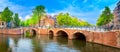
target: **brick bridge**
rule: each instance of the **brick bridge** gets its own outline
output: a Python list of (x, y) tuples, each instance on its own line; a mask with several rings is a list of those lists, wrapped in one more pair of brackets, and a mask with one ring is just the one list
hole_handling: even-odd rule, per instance
[(99, 32), (95, 31), (81, 30), (75, 29), (61, 28), (53, 28), (49, 29), (43, 28), (34, 28), (30, 27), (32, 28), (26, 28), (12, 29), (6, 29), (8, 30), (4, 29), (0, 29), (0, 33), (5, 34), (23, 34), (27, 31), (33, 32), (34, 34), (39, 35), (51, 35), (56, 37), (60, 36), (63, 37), (67, 37), (69, 39), (77, 39), (84, 40), (88, 42), (98, 43), (101, 44), (110, 46), (120, 48), (120, 31), (111, 31)]

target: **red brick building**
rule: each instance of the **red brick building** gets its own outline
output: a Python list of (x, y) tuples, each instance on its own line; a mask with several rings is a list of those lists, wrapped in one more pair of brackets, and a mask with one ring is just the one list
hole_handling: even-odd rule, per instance
[(49, 15), (45, 15), (47, 16), (42, 17), (40, 22), (40, 26), (45, 27), (54, 27), (55, 26), (55, 22), (54, 18)]
[(120, 0), (117, 4), (117, 5), (114, 10), (113, 12), (114, 16), (114, 21), (113, 19), (115, 29), (116, 28), (120, 28)]

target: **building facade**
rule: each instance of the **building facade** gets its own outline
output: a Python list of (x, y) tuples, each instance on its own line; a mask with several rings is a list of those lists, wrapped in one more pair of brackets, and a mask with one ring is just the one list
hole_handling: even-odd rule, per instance
[(120, 28), (120, 0), (117, 4), (117, 5), (113, 11), (114, 17), (114, 21), (113, 19), (114, 23), (114, 28)]
[(55, 22), (54, 18), (49, 15), (45, 15), (47, 16), (43, 16), (40, 21), (40, 26), (43, 27), (54, 27), (55, 26)]
[(0, 21), (0, 28), (6, 28), (6, 23), (2, 21)]

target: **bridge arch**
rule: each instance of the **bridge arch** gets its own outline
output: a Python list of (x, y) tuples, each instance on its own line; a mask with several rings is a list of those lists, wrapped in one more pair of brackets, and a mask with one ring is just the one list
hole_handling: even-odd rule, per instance
[(33, 37), (35, 37), (37, 34), (37, 30), (35, 29), (25, 29), (24, 32), (24, 36), (26, 36), (28, 34)]
[(64, 37), (68, 38), (69, 34), (65, 31), (63, 30), (58, 30), (60, 31), (56, 31), (58, 32), (56, 33), (58, 37)]
[(35, 29), (31, 29), (32, 33), (32, 35), (34, 38), (37, 34), (37, 31)]
[(49, 30), (48, 35), (49, 37), (53, 37), (54, 36), (54, 32), (51, 30)]
[(85, 34), (84, 34), (80, 32), (77, 32), (73, 34), (74, 39), (85, 41), (86, 41), (86, 37)]

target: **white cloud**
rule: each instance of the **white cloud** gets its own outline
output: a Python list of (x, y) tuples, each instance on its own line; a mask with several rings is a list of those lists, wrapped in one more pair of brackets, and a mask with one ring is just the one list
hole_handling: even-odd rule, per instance
[[(0, 11), (2, 11), (8, 4), (11, 5), (10, 1), (9, 3), (8, 0), (1, 0), (0, 3)], [(6, 3), (7, 3), (7, 4), (6, 5)]]
[(24, 21), (31, 18), (31, 15), (26, 15), (25, 17), (19, 16), (19, 18), (23, 21)]
[(63, 13), (68, 13), (72, 15), (73, 16), (78, 17), (78, 18), (89, 22), (93, 24), (95, 24), (96, 21), (99, 14), (100, 14), (100, 10), (98, 8), (94, 8), (94, 10), (89, 12), (85, 12), (80, 9), (80, 8), (75, 6), (69, 5), (69, 6), (63, 9), (64, 10), (59, 10), (52, 13), (47, 13), (53, 16), (58, 14), (62, 12)]
[(26, 15), (24, 19), (21, 20), (26, 20), (31, 18), (31, 15)]
[(18, 17), (22, 20), (24, 18), (20, 16)]
[[(72, 3), (67, 4), (69, 6), (61, 10), (57, 10), (58, 11), (52, 12), (52, 13), (48, 13), (52, 15), (56, 15), (62, 12), (62, 13), (67, 13), (67, 12), (70, 13), (72, 16), (75, 16), (77, 17), (84, 20), (90, 22), (90, 23), (95, 24), (100, 14), (101, 14), (102, 11), (103, 11), (104, 7), (101, 7), (101, 3), (105, 4), (104, 3), (107, 3), (108, 1), (102, 1), (102, 0), (94, 0), (91, 4), (88, 5), (88, 4), (84, 5), (83, 7), (81, 7), (82, 5), (74, 6), (75, 3), (77, 0), (74, 0)], [(109, 3), (108, 6), (110, 6), (110, 8), (113, 10), (115, 6), (116, 3), (115, 4), (112, 4), (110, 5)], [(83, 3), (88, 2), (88, 0), (84, 0)], [(87, 12), (85, 11), (84, 10), (90, 9)], [(115, 1), (113, 2), (111, 1), (111, 3), (114, 3)], [(89, 9), (89, 8), (91, 8)], [(83, 9), (85, 9), (83, 10)], [(64, 4), (64, 3), (63, 3)], [(106, 4), (107, 5), (107, 4)], [(91, 9), (91, 10), (90, 10)]]

